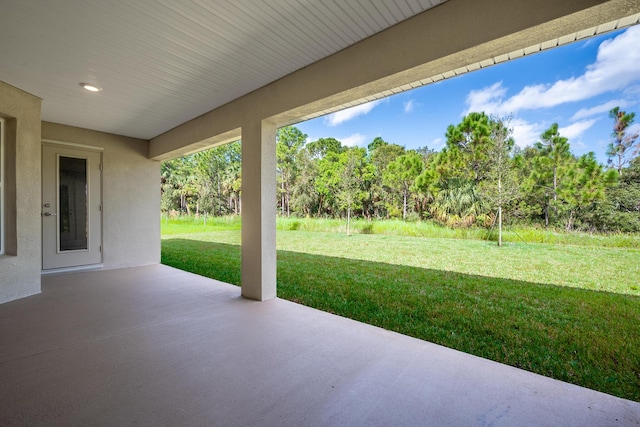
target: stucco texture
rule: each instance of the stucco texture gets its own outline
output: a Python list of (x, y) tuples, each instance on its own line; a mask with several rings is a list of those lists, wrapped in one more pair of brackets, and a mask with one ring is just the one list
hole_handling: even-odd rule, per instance
[(118, 268), (160, 263), (160, 162), (147, 159), (148, 149), (148, 141), (52, 123), (42, 122), (42, 140), (51, 140), (103, 148), (103, 174), (102, 178), (103, 196), (103, 268)]
[(6, 206), (6, 236), (10, 241), (6, 241), (7, 254), (0, 256), (0, 303), (35, 294), (40, 292), (41, 250), (40, 190), (41, 168), (41, 121), (41, 99), (0, 81), (0, 116), (4, 118), (7, 124), (5, 170), (10, 176), (5, 176), (6, 182), (10, 188), (6, 188), (5, 200)]

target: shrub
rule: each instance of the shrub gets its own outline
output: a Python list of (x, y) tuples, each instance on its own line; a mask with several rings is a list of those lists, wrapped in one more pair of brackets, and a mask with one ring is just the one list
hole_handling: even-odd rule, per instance
[(361, 233), (364, 234), (373, 234), (373, 222), (369, 222), (369, 223), (363, 225), (361, 229)]
[(289, 230), (294, 231), (299, 230), (301, 225), (301, 222), (296, 220), (297, 221), (292, 221), (289, 225)]

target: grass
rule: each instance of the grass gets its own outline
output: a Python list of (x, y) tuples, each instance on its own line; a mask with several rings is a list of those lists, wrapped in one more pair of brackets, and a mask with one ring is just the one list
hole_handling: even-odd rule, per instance
[[(482, 228), (465, 228), (453, 229), (441, 226), (431, 221), (406, 222), (399, 220), (381, 220), (371, 221), (364, 219), (354, 219), (351, 225), (351, 234), (367, 234), (435, 238), (492, 241), (497, 241), (497, 230), (489, 230)], [(568, 233), (560, 230), (514, 226), (503, 229), (503, 241), (515, 243), (546, 243), (560, 245), (569, 245), (632, 248), (640, 248), (640, 235), (636, 234), (615, 233), (607, 235), (575, 232)], [(236, 216), (199, 218), (183, 217), (172, 219), (162, 216), (163, 234), (188, 233), (218, 230), (241, 230), (240, 218)], [(277, 230), (325, 232), (334, 233), (346, 233), (346, 221), (337, 219), (295, 218), (277, 217)]]
[[(361, 234), (349, 236), (333, 233), (303, 231), (299, 226), (296, 231), (278, 230), (278, 296), (320, 309), (538, 373), (640, 402), (640, 290), (637, 283), (640, 250), (589, 246), (512, 243), (501, 249), (486, 241)], [(192, 229), (192, 224), (171, 224), (163, 230), (162, 262), (229, 283), (240, 284), (240, 232), (227, 224), (204, 232)]]
[[(460, 228), (454, 229), (442, 226), (430, 221), (407, 222), (399, 220), (381, 220), (371, 221), (364, 219), (357, 219), (352, 221), (351, 228), (353, 234), (379, 234), (418, 237), (497, 241), (497, 229), (490, 230), (483, 228)], [(527, 243), (544, 243), (607, 247), (621, 247), (640, 248), (640, 235), (617, 233), (607, 235), (579, 232), (566, 232), (558, 230), (530, 227), (513, 226), (503, 229), (503, 238), (504, 242)], [(278, 217), (277, 222), (277, 229), (282, 230), (319, 231), (337, 233), (346, 233), (346, 221), (338, 219), (326, 219), (294, 218)]]
[(197, 218), (185, 216), (169, 219), (164, 213), (161, 219), (162, 234), (166, 235), (190, 233), (199, 233), (209, 231), (234, 230), (241, 231), (241, 226), (240, 218), (236, 216), (215, 217), (205, 216), (201, 216)]

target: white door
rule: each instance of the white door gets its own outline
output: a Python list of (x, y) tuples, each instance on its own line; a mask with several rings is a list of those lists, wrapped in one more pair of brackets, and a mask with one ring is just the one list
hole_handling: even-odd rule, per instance
[(43, 144), (42, 194), (43, 270), (98, 264), (102, 263), (102, 211), (101, 188), (101, 152), (53, 145)]

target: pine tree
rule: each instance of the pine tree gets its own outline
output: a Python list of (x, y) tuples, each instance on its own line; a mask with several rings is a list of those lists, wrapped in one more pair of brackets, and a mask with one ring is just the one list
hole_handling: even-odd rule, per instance
[(552, 202), (547, 201), (545, 204), (545, 225), (549, 226), (549, 206), (553, 208), (555, 217), (557, 220), (558, 212), (558, 199), (559, 183), (560, 177), (563, 172), (563, 168), (572, 157), (567, 137), (560, 136), (557, 123), (553, 123), (550, 128), (541, 134), (540, 141), (535, 144), (535, 148), (539, 153), (539, 157), (535, 159), (534, 165), (535, 173), (539, 186), (543, 186), (546, 194), (551, 193)]
[(614, 120), (613, 127), (613, 131), (611, 135), (611, 142), (608, 147), (607, 154), (609, 157), (608, 164), (616, 169), (621, 176), (623, 168), (628, 164), (632, 157), (632, 148), (640, 136), (640, 132), (628, 133), (628, 128), (634, 123), (635, 113), (627, 113), (619, 109), (618, 106), (609, 111), (609, 117)]
[(277, 135), (277, 144), (276, 148), (277, 166), (280, 182), (280, 188), (281, 210), (282, 215), (290, 216), (291, 212), (290, 207), (291, 190), (295, 182), (297, 167), (295, 160), (306, 141), (307, 135), (303, 134), (297, 127), (291, 126), (278, 129)]
[(487, 153), (490, 164), (486, 179), (479, 184), (480, 194), (494, 207), (498, 209), (498, 246), (502, 246), (502, 234), (503, 208), (519, 196), (519, 190), (515, 171), (513, 167), (513, 160), (511, 157), (511, 153), (514, 143), (512, 136), (512, 130), (508, 126), (509, 118), (492, 120), (491, 138), (492, 143)]

